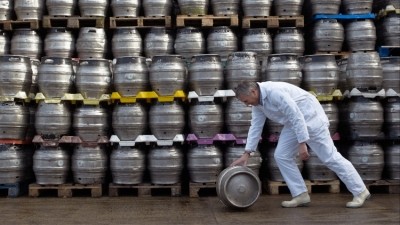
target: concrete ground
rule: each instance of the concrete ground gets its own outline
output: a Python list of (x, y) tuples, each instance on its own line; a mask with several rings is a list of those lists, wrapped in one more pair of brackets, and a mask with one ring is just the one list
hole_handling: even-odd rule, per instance
[(348, 193), (333, 194), (325, 193), (311, 194), (311, 204), (307, 207), (289, 209), (280, 207), (280, 201), (291, 199), (289, 194), (271, 195), (263, 194), (253, 206), (245, 210), (233, 210), (226, 207), (219, 201), (217, 196), (212, 196), (196, 198), (159, 196), (147, 197), (126, 196), (118, 197), (103, 197), (99, 198), (81, 197), (64, 198), (46, 197), (31, 198), (27, 197), (9, 198), (0, 198), (0, 224), (37, 225), (98, 224), (106, 225), (110, 224), (167, 225), (228, 225), (294, 224), (298, 225), (305, 224), (335, 224), (339, 225), (348, 224), (378, 225), (391, 224), (400, 224), (400, 194), (373, 194), (364, 207), (357, 209), (351, 209), (345, 208), (345, 203), (353, 197)]

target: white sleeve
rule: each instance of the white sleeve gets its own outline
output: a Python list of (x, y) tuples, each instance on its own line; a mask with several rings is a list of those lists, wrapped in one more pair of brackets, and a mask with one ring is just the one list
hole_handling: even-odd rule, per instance
[(252, 109), (252, 114), (251, 125), (249, 129), (248, 135), (245, 148), (245, 151), (252, 152), (256, 151), (263, 129), (266, 118), (266, 117), (262, 111), (253, 106)]
[(276, 106), (284, 115), (287, 118), (295, 133), (298, 141), (300, 143), (307, 141), (309, 138), (309, 136), (306, 123), (304, 117), (304, 116), (297, 105), (291, 97), (286, 93), (280, 91), (276, 91), (271, 95), (271, 99), (272, 104)]

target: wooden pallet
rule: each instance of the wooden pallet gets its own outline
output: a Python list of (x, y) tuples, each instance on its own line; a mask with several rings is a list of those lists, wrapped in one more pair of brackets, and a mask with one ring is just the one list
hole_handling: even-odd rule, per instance
[(5, 144), (20, 145), (27, 145), (32, 143), (32, 140), (27, 140), (11, 139), (0, 139), (0, 144)]
[(105, 28), (105, 18), (103, 17), (90, 17), (70, 16), (72, 17), (64, 16), (44, 16), (43, 19), (43, 28), (64, 27), (71, 28), (92, 27), (101, 28)]
[(181, 185), (180, 183), (169, 185), (162, 185), (143, 183), (145, 184), (129, 185), (123, 185), (111, 183), (109, 185), (109, 196), (112, 197), (117, 197), (120, 195), (120, 191), (125, 190), (131, 192), (137, 192), (137, 196), (140, 197), (150, 197), (154, 195), (156, 194), (151, 190), (166, 190), (170, 191), (170, 196), (174, 197), (181, 196)]
[[(340, 182), (339, 180), (325, 181), (315, 181), (305, 180), (305, 183), (308, 190), (308, 193), (312, 193), (313, 189), (313, 187), (318, 186), (328, 186), (329, 190), (329, 193), (340, 193)], [(275, 195), (280, 194), (280, 190), (284, 187), (284, 188), (288, 188), (286, 182), (276, 181), (270, 181), (269, 179), (266, 183), (265, 188), (266, 188), (268, 193), (272, 195)]]
[(190, 182), (189, 185), (189, 196), (192, 197), (199, 197), (199, 191), (202, 189), (211, 189), (216, 190), (216, 182), (204, 183), (198, 183)]
[(163, 16), (161, 17), (110, 17), (110, 28), (127, 27), (135, 27), (139, 28), (154, 27), (160, 27), (158, 26), (165, 27), (171, 27), (171, 17), (169, 16)]
[(386, 188), (388, 193), (391, 194), (399, 194), (400, 192), (400, 180), (380, 180), (376, 181), (365, 181), (366, 186), (371, 192), (371, 188), (374, 189), (379, 187), (383, 187)]
[(91, 197), (101, 197), (102, 195), (102, 184), (96, 184), (86, 185), (78, 184), (74, 184), (68, 183), (70, 184), (52, 185), (42, 185), (34, 183), (29, 185), (29, 197), (39, 197), (40, 193), (41, 192), (51, 190), (56, 190), (57, 192), (57, 196), (59, 197), (68, 198), (73, 196), (73, 191), (78, 190), (90, 190), (91, 194)]
[(201, 15), (178, 15), (176, 19), (176, 26), (179, 27), (188, 27), (186, 26), (203, 27), (224, 26), (228, 26), (235, 27), (239, 25), (239, 20), (238, 15), (225, 16)]
[(0, 29), (3, 30), (14, 30), (20, 28), (28, 28), (34, 30), (38, 30), (40, 27), (40, 21), (38, 20), (15, 20), (17, 21), (11, 20), (3, 20), (5, 21), (0, 21)]
[(7, 196), (10, 197), (17, 197), (24, 193), (26, 193), (28, 189), (28, 184), (25, 182), (16, 182), (18, 183), (4, 184), (0, 184), (0, 189), (4, 189), (7, 190)]
[(302, 16), (269, 16), (267, 17), (244, 17), (242, 20), (242, 28), (270, 28), (289, 27), (304, 27), (304, 17)]

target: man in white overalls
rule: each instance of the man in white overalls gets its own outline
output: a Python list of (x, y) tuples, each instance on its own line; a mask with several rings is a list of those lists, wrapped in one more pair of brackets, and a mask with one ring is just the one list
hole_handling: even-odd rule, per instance
[(248, 106), (252, 106), (252, 118), (244, 153), (241, 157), (233, 162), (230, 166), (239, 165), (246, 165), (251, 153), (256, 150), (263, 128), (266, 118), (284, 125), (275, 152), (274, 157), (281, 173), (284, 179), (287, 184), (293, 198), (289, 201), (284, 201), (281, 203), (282, 207), (295, 207), (307, 205), (311, 201), (303, 178), (296, 164), (295, 158), (298, 154), (302, 160), (307, 160), (309, 156), (307, 145), (313, 150), (321, 161), (330, 169), (336, 173), (353, 195), (353, 200), (347, 203), (345, 207), (356, 208), (361, 207), (370, 196), (369, 192), (358, 173), (352, 164), (339, 153), (335, 147), (329, 131), (329, 121), (322, 107), (316, 98), (305, 90), (291, 84), (283, 82), (273, 82), (269, 81), (260, 83), (252, 82), (244, 82), (239, 84), (234, 91), (238, 99)]

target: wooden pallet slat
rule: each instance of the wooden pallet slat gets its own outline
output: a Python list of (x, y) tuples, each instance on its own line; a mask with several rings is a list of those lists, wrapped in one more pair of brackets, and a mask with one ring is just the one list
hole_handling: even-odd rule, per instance
[(102, 195), (102, 184), (94, 184), (86, 185), (78, 184), (74, 184), (68, 183), (70, 184), (50, 185), (42, 185), (34, 183), (29, 185), (29, 197), (38, 197), (40, 196), (40, 192), (48, 190), (56, 190), (57, 192), (57, 196), (59, 197), (68, 198), (73, 197), (73, 191), (76, 190), (90, 190), (91, 192), (91, 197), (101, 197)]
[(304, 27), (304, 16), (269, 16), (265, 17), (244, 17), (242, 20), (242, 28), (269, 28), (290, 27)]
[(5, 21), (0, 21), (0, 29), (9, 31), (20, 28), (28, 28), (34, 30), (38, 30), (40, 27), (40, 21), (38, 20), (3, 20)]
[[(318, 186), (328, 186), (329, 188), (329, 193), (339, 193), (340, 191), (340, 181), (338, 180), (324, 181), (315, 181), (305, 180), (305, 183), (308, 190), (308, 193), (312, 193), (313, 187)], [(280, 194), (280, 188), (284, 187), (288, 187), (287, 186), (286, 182), (282, 181), (271, 181), (269, 179), (266, 183), (265, 188), (266, 188), (268, 193), (272, 195), (275, 195)]]
[(202, 183), (190, 182), (189, 185), (189, 195), (191, 198), (194, 197), (199, 197), (199, 191), (202, 189), (216, 189), (216, 182), (208, 182)]
[(43, 19), (43, 27), (46, 28), (61, 27), (74, 28), (89, 27), (104, 28), (105, 26), (105, 18), (103, 17), (91, 17), (69, 16), (63, 17), (61, 16), (44, 16)]
[(228, 26), (235, 27), (239, 25), (239, 20), (238, 15), (222, 16), (204, 15), (178, 15), (176, 19), (176, 26), (179, 27), (193, 26), (198, 27), (204, 27), (223, 26)]
[(124, 189), (125, 190), (131, 191), (136, 190), (137, 192), (137, 196), (140, 197), (149, 197), (153, 196), (152, 190), (169, 190), (170, 192), (171, 197), (176, 197), (181, 196), (181, 185), (180, 183), (174, 184), (167, 184), (163, 185), (157, 184), (151, 184), (147, 183), (131, 185), (125, 185), (110, 183), (109, 186), (109, 196), (112, 197), (117, 197), (120, 195), (120, 191)]
[(388, 193), (391, 194), (400, 194), (400, 180), (378, 180), (376, 181), (365, 181), (365, 184), (368, 189), (371, 190), (371, 186), (373, 188), (384, 187), (386, 188)]
[(135, 27), (139, 28), (154, 27), (160, 27), (158, 26), (167, 27), (171, 27), (171, 16), (161, 16), (159, 17), (110, 17), (110, 28), (114, 29), (120, 27)]

